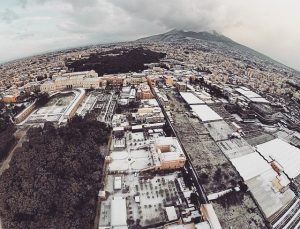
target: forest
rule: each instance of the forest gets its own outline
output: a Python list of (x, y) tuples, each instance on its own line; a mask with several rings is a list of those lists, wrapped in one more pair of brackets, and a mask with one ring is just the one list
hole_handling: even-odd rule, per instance
[(4, 172), (0, 178), (0, 215), (3, 228), (14, 228), (18, 229), (33, 228), (93, 228), (96, 211), (98, 190), (101, 188), (102, 170), (105, 156), (99, 149), (101, 145), (106, 145), (111, 130), (103, 123), (75, 116), (67, 125), (56, 129), (52, 123), (45, 123), (44, 128), (31, 128), (28, 132), (28, 141), (24, 143), (22, 147), (16, 150), (10, 163), (10, 167)]
[(11, 149), (14, 145), (16, 141), (14, 134), (14, 133), (16, 129), (9, 116), (1, 114), (0, 117), (0, 162), (4, 160), (8, 154)]
[(66, 64), (69, 69), (73, 69), (75, 72), (80, 71), (84, 71), (95, 70), (100, 77), (104, 74), (112, 74), (134, 72), (139, 72), (148, 68), (143, 64), (152, 63), (158, 63), (160, 59), (165, 57), (167, 55), (163, 53), (153, 52), (153, 51), (141, 48), (134, 48), (136, 49), (124, 50), (115, 49), (117, 50), (111, 50), (108, 54), (108, 52), (99, 53), (95, 54), (91, 54), (88, 59), (83, 59), (77, 60), (73, 62), (67, 62)]

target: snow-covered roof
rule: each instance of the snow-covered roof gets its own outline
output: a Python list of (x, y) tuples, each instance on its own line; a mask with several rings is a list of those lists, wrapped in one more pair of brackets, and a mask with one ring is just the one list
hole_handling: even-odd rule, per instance
[(192, 109), (196, 114), (203, 122), (219, 120), (222, 120), (222, 117), (220, 116), (208, 106), (206, 105), (192, 105), (191, 107)]
[(175, 207), (173, 206), (168, 206), (170, 207), (166, 207), (166, 211), (169, 222), (170, 221), (176, 220), (178, 218)]
[(268, 142), (258, 145), (257, 146), (257, 150), (266, 160), (270, 162), (274, 160), (276, 160), (283, 168), (286, 173), (290, 178), (294, 178), (298, 176), (300, 173), (300, 149), (297, 148), (282, 140), (277, 138)]
[(254, 152), (231, 160), (232, 163), (243, 178), (246, 181), (252, 178), (261, 174), (266, 171), (271, 169), (271, 167), (258, 153)]
[(200, 104), (205, 104), (205, 102), (200, 99), (192, 93), (190, 92), (180, 92), (180, 94), (184, 100), (185, 100), (187, 104), (191, 105)]
[(113, 228), (120, 227), (124, 226), (123, 227), (127, 226), (127, 214), (126, 205), (126, 201), (124, 198), (120, 197), (113, 197), (115, 198), (111, 200), (111, 225)]

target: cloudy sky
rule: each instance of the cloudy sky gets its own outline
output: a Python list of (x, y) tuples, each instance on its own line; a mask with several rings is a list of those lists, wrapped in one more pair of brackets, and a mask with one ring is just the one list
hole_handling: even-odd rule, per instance
[(300, 70), (300, 0), (253, 0), (249, 1), (237, 0), (0, 0), (0, 62), (47, 51), (96, 43), (131, 40), (146, 36), (165, 32), (172, 29), (178, 29), (198, 31), (215, 30), (238, 42), (263, 53), (287, 65)]

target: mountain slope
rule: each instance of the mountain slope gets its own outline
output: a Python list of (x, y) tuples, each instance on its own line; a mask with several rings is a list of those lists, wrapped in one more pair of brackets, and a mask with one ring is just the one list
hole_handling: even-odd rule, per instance
[(278, 68), (282, 68), (295, 73), (298, 75), (300, 73), (295, 70), (283, 64), (278, 62), (267, 56), (263, 54), (236, 42), (225, 36), (214, 31), (210, 32), (205, 31), (201, 32), (188, 31), (178, 30), (175, 29), (168, 32), (161, 34), (151, 36), (138, 39), (136, 42), (146, 43), (149, 42), (195, 42), (209, 48), (210, 50), (214, 50), (218, 52), (229, 53), (234, 58), (245, 60), (251, 60), (251, 62), (258, 60), (258, 62), (263, 62), (267, 65), (272, 66)]
[(186, 32), (182, 30), (177, 30), (175, 29), (168, 32), (161, 34), (151, 36), (143, 38), (136, 40), (139, 42), (156, 42), (160, 41), (171, 42), (178, 40), (189, 38), (199, 39), (202, 40), (209, 41), (224, 42), (235, 43), (235, 42), (228, 38), (214, 31), (213, 32), (209, 32), (205, 31), (201, 32), (188, 31)]

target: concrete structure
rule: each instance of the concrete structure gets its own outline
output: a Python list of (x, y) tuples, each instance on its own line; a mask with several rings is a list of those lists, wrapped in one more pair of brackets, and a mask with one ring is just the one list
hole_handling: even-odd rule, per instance
[(224, 119), (209, 107), (210, 106), (204, 105), (191, 105), (191, 107), (192, 109), (201, 121), (206, 122), (221, 120)]
[[(221, 225), (215, 212), (213, 208), (212, 204), (202, 204), (201, 207), (201, 212), (203, 215), (204, 220), (207, 220), (209, 223), (211, 229), (222, 229)], [(199, 228), (201, 228), (200, 226)]]
[(148, 86), (145, 82), (144, 84), (140, 84), (138, 87), (136, 95), (138, 99), (150, 99), (154, 98), (154, 97), (149, 86), (149, 84)]
[(298, 176), (300, 173), (300, 149), (280, 139), (275, 139), (268, 142), (258, 145), (257, 146), (257, 151), (269, 162), (275, 161), (280, 164), (285, 172), (290, 178), (294, 178)]
[(35, 105), (35, 101), (27, 107), (15, 117), (15, 120), (17, 124), (23, 122), (32, 112), (36, 107)]
[(173, 206), (168, 206), (170, 207), (166, 207), (165, 211), (166, 210), (167, 217), (169, 221), (173, 221), (178, 219), (178, 218), (175, 207)]
[(169, 75), (165, 75), (164, 78), (165, 84), (168, 86), (173, 86), (176, 81), (177, 80), (173, 77), (175, 76)]
[(239, 87), (241, 88), (237, 88), (236, 91), (237, 92), (240, 94), (249, 101), (259, 103), (266, 103), (266, 104), (270, 103), (269, 101), (263, 98), (258, 94), (245, 87)]
[[(71, 91), (59, 92), (52, 95), (49, 102), (44, 106), (34, 110), (35, 107), (30, 107), (17, 119), (21, 122), (18, 124), (29, 123), (43, 123), (46, 121), (56, 122), (60, 124), (60, 123), (64, 123), (75, 115), (78, 108), (82, 102), (85, 97), (85, 90), (81, 88), (77, 89)], [(32, 113), (29, 115), (28, 117), (28, 113)], [(21, 120), (25, 120), (23, 122)]]
[(205, 102), (200, 99), (192, 93), (190, 92), (180, 92), (180, 94), (185, 101), (188, 105), (196, 105), (205, 104)]
[(8, 103), (15, 103), (17, 100), (17, 96), (15, 95), (5, 95), (1, 100), (3, 101), (1, 102)]
[(123, 83), (126, 78), (126, 75), (102, 75), (104, 76), (100, 77), (101, 81), (106, 83), (106, 86), (113, 87), (119, 87), (123, 86)]
[(187, 84), (184, 82), (177, 82), (175, 83), (175, 87), (176, 87), (178, 91), (185, 92), (187, 89)]
[(40, 90), (43, 92), (47, 92), (61, 90), (65, 89), (80, 88), (87, 88), (85, 89), (93, 88), (95, 89), (100, 88), (102, 80), (95, 71), (91, 71), (67, 73), (66, 73), (61, 76), (57, 77), (52, 81), (47, 81), (41, 85)]
[(114, 229), (123, 229), (128, 228), (127, 225), (127, 214), (126, 201), (127, 200), (122, 197), (117, 196), (112, 199), (111, 202), (111, 227)]
[(122, 187), (122, 177), (117, 176), (119, 177), (114, 177), (114, 190), (120, 190)]
[(158, 170), (163, 170), (176, 169), (184, 167), (186, 160), (186, 158), (177, 139), (174, 137), (159, 137), (155, 139), (155, 143), (150, 146), (154, 163), (155, 169)]

